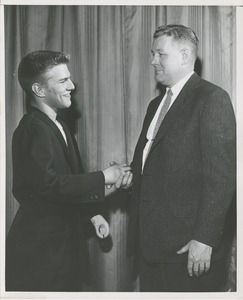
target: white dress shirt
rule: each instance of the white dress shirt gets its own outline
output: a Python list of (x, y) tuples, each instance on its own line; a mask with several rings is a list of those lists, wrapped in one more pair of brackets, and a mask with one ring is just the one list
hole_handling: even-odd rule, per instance
[(63, 137), (67, 145), (68, 145), (66, 135), (62, 126), (60, 123), (60, 121), (59, 123), (56, 119), (55, 122), (55, 123), (59, 129), (62, 134)]
[[(154, 129), (156, 124), (162, 107), (164, 103), (165, 99), (167, 95), (167, 92), (169, 88), (166, 88), (166, 92), (154, 116), (152, 120), (148, 129), (146, 137), (148, 141), (147, 142), (143, 151), (142, 164), (142, 171), (144, 166), (144, 165), (149, 151), (152, 143), (154, 141), (152, 141)], [(193, 75), (194, 71), (193, 71), (191, 72), (178, 82), (178, 83), (171, 87), (171, 90), (173, 94), (172, 96), (170, 105), (168, 111), (176, 99), (183, 87), (192, 75)]]
[(33, 105), (47, 115), (56, 125), (60, 131), (67, 145), (67, 140), (66, 135), (61, 124), (56, 120), (57, 114), (54, 110), (44, 103), (42, 103), (41, 106), (42, 107), (38, 106)]

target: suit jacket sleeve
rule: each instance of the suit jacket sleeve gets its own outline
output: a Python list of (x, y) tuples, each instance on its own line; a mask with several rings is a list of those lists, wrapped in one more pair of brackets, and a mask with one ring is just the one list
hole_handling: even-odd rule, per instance
[(197, 223), (194, 230), (193, 239), (200, 241), (211, 246), (217, 246), (221, 237), (226, 214), (235, 192), (236, 184), (236, 130), (234, 113), (232, 107), (231, 102), (227, 93), (220, 89), (211, 94), (205, 102), (203, 110), (200, 119), (200, 135), (202, 166), (202, 186), (201, 197), (198, 209)]
[[(23, 181), (30, 185), (25, 189), (33, 191), (34, 195), (44, 199), (56, 202), (67, 203), (97, 202), (104, 199), (104, 191), (105, 181), (103, 172), (99, 171), (81, 174), (72, 174), (64, 155), (63, 150), (58, 140), (53, 140), (53, 135), (50, 134), (50, 128), (33, 123), (23, 129), (22, 132), (15, 133), (13, 140), (13, 158), (15, 171), (13, 173), (15, 174), (13, 192), (17, 200), (20, 200), (19, 186), (23, 189)], [(17, 183), (21, 180), (21, 184)]]

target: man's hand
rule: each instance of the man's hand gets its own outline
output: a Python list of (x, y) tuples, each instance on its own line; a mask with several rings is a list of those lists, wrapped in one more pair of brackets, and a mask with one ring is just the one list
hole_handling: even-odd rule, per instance
[(92, 216), (91, 221), (94, 226), (96, 231), (96, 235), (100, 238), (102, 239), (107, 237), (109, 234), (109, 225), (105, 219), (100, 215), (97, 215), (93, 217)]
[(127, 189), (131, 187), (132, 185), (133, 174), (129, 171), (123, 176), (120, 176), (120, 177), (115, 184), (115, 186), (118, 190), (118, 188)]
[[(123, 171), (117, 181), (116, 180), (115, 184), (114, 184), (117, 189), (120, 188), (127, 189), (131, 187), (132, 185), (133, 174), (131, 173), (131, 169), (126, 163), (120, 164), (117, 163), (113, 161), (114, 162), (110, 162), (110, 166), (120, 166), (124, 171), (128, 166), (129, 168), (129, 170), (126, 170), (125, 173)], [(107, 185), (107, 188), (111, 188), (112, 185)]]
[(131, 167), (126, 164), (120, 164), (120, 165), (115, 162), (111, 162), (113, 163), (110, 163), (110, 167), (106, 168), (103, 172), (105, 179), (105, 184), (109, 186), (110, 184), (110, 186), (114, 184), (118, 181), (120, 177), (124, 177), (125, 176), (127, 172), (131, 170)]
[(181, 254), (187, 252), (188, 250), (188, 262), (187, 267), (189, 275), (189, 276), (193, 276), (193, 274), (198, 277), (204, 273), (202, 272), (206, 272), (209, 271), (212, 251), (212, 247), (202, 243), (195, 240), (191, 240), (190, 242), (177, 252), (177, 254)]

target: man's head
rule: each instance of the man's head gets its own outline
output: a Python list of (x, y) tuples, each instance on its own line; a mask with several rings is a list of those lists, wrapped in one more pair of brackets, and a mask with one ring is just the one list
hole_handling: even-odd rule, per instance
[(153, 36), (154, 39), (151, 51), (153, 56), (151, 63), (155, 68), (156, 78), (157, 81), (166, 86), (172, 86), (194, 69), (194, 65), (197, 57), (197, 52), (199, 40), (193, 30), (189, 28), (182, 25), (175, 25), (171, 24), (171, 25), (160, 26), (155, 32)]
[(21, 60), (18, 71), (18, 76), (19, 82), (24, 91), (34, 99), (43, 102), (54, 109), (63, 108), (68, 108), (71, 104), (70, 98), (71, 100), (70, 92), (75, 88), (70, 78), (70, 74), (67, 65), (70, 59), (70, 55), (61, 52), (40, 50), (28, 54)]

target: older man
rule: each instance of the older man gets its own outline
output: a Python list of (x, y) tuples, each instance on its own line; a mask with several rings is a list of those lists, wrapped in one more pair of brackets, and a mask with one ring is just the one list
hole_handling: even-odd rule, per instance
[(173, 25), (160, 26), (155, 32), (153, 38), (151, 63), (154, 67), (156, 80), (164, 87), (164, 93), (150, 102), (143, 125), (142, 131), (137, 144), (132, 164), (133, 178), (129, 233), (129, 254), (133, 254), (138, 249), (140, 257), (140, 285), (141, 291), (179, 292), (200, 292), (227, 291), (230, 235), (228, 235), (230, 227), (227, 215), (235, 194), (236, 182), (235, 146), (236, 140), (235, 117), (230, 99), (226, 91), (219, 87), (200, 78), (194, 71), (194, 65), (197, 57), (198, 39), (194, 31), (184, 25)]

